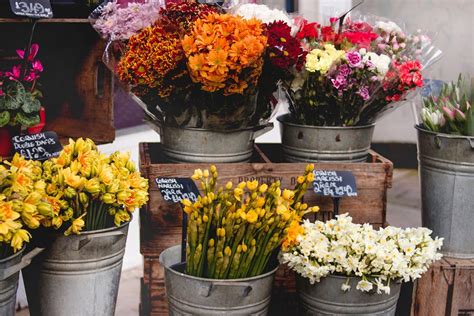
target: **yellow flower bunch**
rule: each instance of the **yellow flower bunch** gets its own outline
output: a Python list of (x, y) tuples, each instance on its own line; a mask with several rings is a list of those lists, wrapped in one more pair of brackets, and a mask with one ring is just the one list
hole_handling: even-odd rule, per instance
[(25, 159), (16, 153), (11, 162), (5, 161), (0, 165), (0, 258), (7, 256), (11, 253), (11, 249), (15, 252), (23, 248), (24, 243), (30, 241), (31, 235), (26, 229), (37, 229), (41, 224), (50, 220), (53, 214), (53, 210), (50, 203), (54, 199), (47, 194), (45, 190), (46, 185), (42, 177), (42, 170), (40, 162)]
[(228, 279), (248, 277), (261, 274), (287, 237), (292, 228), (300, 222), (305, 213), (319, 211), (318, 207), (310, 207), (302, 202), (302, 198), (308, 187), (314, 179), (313, 173), (314, 165), (308, 165), (303, 176), (298, 177), (297, 184), (294, 190), (281, 189), (279, 180), (269, 185), (253, 181), (242, 182), (235, 186), (229, 181), (224, 187), (217, 188), (218, 173), (215, 166), (211, 166), (209, 170), (195, 170), (192, 179), (199, 181), (204, 194), (194, 203), (186, 199), (182, 201), (184, 210), (188, 215), (186, 261), (186, 273), (195, 276), (220, 279)]
[(132, 212), (148, 201), (148, 181), (141, 177), (128, 153), (115, 152), (109, 156), (99, 152), (92, 140), (79, 138), (75, 141), (69, 139), (69, 144), (65, 146), (59, 156), (43, 163), (43, 178), (46, 182), (46, 190), (50, 195), (60, 197), (60, 202), (54, 205), (54, 216), (45, 226), (61, 227), (64, 222), (70, 223), (64, 235), (73, 233), (78, 234), (84, 229), (88, 231), (107, 228), (114, 225), (118, 226), (124, 222), (130, 221)]
[(331, 44), (324, 44), (323, 49), (314, 49), (310, 51), (306, 57), (306, 61), (305, 66), (306, 70), (310, 72), (314, 72), (318, 71), (319, 73), (324, 74), (330, 69), (331, 65), (345, 54), (345, 50), (338, 50)]

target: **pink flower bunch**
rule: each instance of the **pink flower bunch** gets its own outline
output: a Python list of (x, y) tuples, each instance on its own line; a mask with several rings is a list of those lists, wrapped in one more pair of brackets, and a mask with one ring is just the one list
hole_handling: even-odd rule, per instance
[(160, 7), (160, 3), (156, 1), (151, 1), (142, 3), (138, 2), (129, 2), (122, 4), (115, 0), (98, 9), (99, 18), (93, 22), (93, 26), (100, 35), (109, 40), (116, 41), (114, 40), (122, 41), (127, 40), (133, 35), (142, 29), (151, 25), (159, 18)]
[(27, 57), (26, 68), (26, 73), (23, 68), (25, 64), (25, 51), (17, 48), (16, 52), (21, 60), (20, 64), (14, 65), (9, 71), (1, 72), (0, 70), (0, 96), (3, 96), (4, 94), (2, 87), (6, 81), (19, 81), (34, 89), (36, 82), (39, 78), (44, 69), (42, 64), (40, 60), (36, 59), (39, 49), (39, 44), (32, 44), (29, 53)]

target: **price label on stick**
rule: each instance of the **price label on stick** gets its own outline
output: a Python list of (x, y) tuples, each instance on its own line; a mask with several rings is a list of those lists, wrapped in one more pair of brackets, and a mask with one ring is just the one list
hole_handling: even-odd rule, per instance
[[(198, 197), (200, 194), (198, 189), (194, 181), (190, 178), (183, 178), (161, 177), (156, 178), (156, 183), (160, 192), (162, 195), (164, 200), (170, 203), (179, 203), (182, 199), (187, 199), (193, 202), (197, 201)], [(186, 258), (187, 229), (187, 214), (183, 212), (182, 229), (181, 256), (181, 262), (185, 262)]]
[(56, 133), (52, 131), (49, 131), (40, 133), (28, 135), (16, 136), (12, 137), (12, 141), (14, 150), (16, 152), (27, 159), (32, 160), (37, 160), (41, 161), (46, 160), (53, 157), (57, 157), (62, 149), (63, 148)]
[(314, 180), (313, 184), (315, 193), (319, 195), (330, 196), (334, 198), (347, 197), (357, 196), (357, 189), (354, 175), (349, 171), (340, 171), (318, 170), (314, 170)]
[(197, 187), (194, 182), (191, 178), (183, 178), (161, 177), (156, 178), (156, 183), (160, 192), (162, 195), (164, 200), (170, 203), (179, 203), (182, 199), (187, 199), (193, 202), (197, 201), (197, 199), (200, 193)]
[(33, 18), (39, 19), (40, 18), (52, 18), (53, 16), (50, 0), (9, 0), (11, 9), (15, 15)]

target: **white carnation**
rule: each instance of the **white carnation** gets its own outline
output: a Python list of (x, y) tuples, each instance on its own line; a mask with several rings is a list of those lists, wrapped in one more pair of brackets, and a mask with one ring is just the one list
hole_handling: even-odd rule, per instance
[(368, 292), (373, 289), (373, 284), (370, 282), (366, 280), (362, 280), (360, 281), (359, 281), (356, 287), (356, 289), (360, 290), (364, 292)]
[(255, 18), (267, 24), (278, 21), (282, 21), (289, 25), (292, 30), (292, 34), (296, 33), (298, 28), (290, 17), (284, 12), (280, 10), (276, 9), (271, 9), (267, 6), (262, 4), (244, 4), (238, 7), (235, 14), (247, 19)]
[(379, 55), (373, 52), (367, 52), (363, 57), (363, 62), (367, 64), (370, 61), (382, 78), (383, 77), (384, 77), (387, 72), (388, 72), (391, 61), (390, 57), (384, 54)]
[(375, 24), (375, 28), (385, 32), (388, 33), (395, 33), (401, 35), (403, 35), (403, 32), (401, 28), (395, 23), (391, 21), (386, 22), (382, 21), (377, 21)]

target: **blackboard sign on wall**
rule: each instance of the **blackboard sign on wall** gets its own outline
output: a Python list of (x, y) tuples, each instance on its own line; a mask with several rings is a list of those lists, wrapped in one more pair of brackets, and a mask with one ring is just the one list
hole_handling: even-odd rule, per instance
[(321, 195), (335, 197), (348, 197), (357, 196), (357, 189), (354, 175), (349, 171), (340, 171), (318, 170), (314, 170), (314, 190), (316, 194)]
[(10, 6), (12, 11), (15, 15), (33, 18), (39, 19), (42, 18), (52, 18), (53, 14), (50, 2), (49, 0), (10, 0)]
[(190, 178), (170, 178), (160, 177), (156, 179), (156, 183), (160, 192), (162, 195), (164, 200), (170, 203), (177, 203), (184, 199), (187, 199), (193, 202), (197, 201), (199, 195), (199, 191), (193, 180)]
[(56, 133), (51, 131), (42, 132), (42, 133), (27, 135), (16, 136), (12, 137), (12, 141), (14, 150), (16, 152), (27, 159), (32, 160), (37, 160), (41, 161), (46, 160), (53, 157), (57, 157), (63, 148)]

